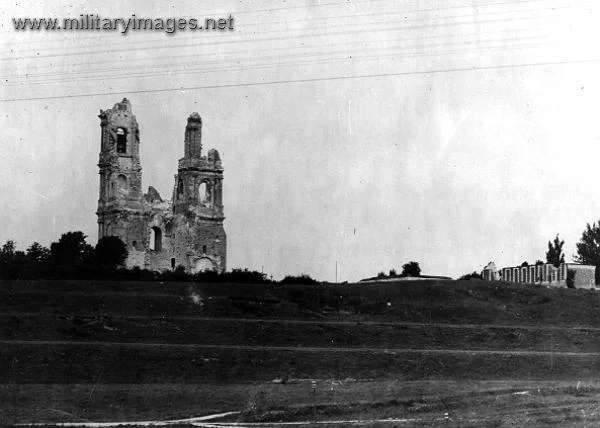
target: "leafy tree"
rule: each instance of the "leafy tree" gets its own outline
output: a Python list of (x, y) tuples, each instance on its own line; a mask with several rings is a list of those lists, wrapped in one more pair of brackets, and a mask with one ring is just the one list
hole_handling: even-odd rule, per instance
[(576, 245), (577, 253), (574, 257), (574, 260), (578, 263), (600, 266), (600, 221), (597, 223), (587, 224), (580, 240)]
[(541, 260), (536, 260), (535, 264), (536, 266), (539, 265), (544, 265), (545, 263)]
[(553, 242), (549, 241), (548, 244), (548, 250), (546, 253), (546, 257), (547, 263), (552, 263), (555, 267), (559, 267), (560, 264), (565, 262), (564, 254), (562, 250), (564, 244), (564, 240), (560, 241), (558, 233)]
[(50, 251), (48, 248), (44, 247), (37, 242), (35, 242), (26, 250), (26, 254), (28, 262), (35, 264), (42, 264), (47, 262), (50, 258)]
[(50, 249), (52, 258), (55, 264), (61, 266), (72, 266), (93, 263), (94, 259), (94, 248), (90, 245), (86, 243), (87, 236), (81, 231), (63, 233), (58, 242), (52, 243)]
[(395, 269), (391, 269), (389, 272), (389, 276), (391, 277), (393, 276), (397, 276), (397, 273)]
[(124, 242), (118, 236), (105, 236), (100, 239), (95, 247), (96, 259), (100, 264), (107, 265), (112, 267), (121, 266), (125, 263), (128, 255), (128, 251)]
[(0, 263), (5, 264), (9, 263), (13, 261), (15, 256), (16, 245), (15, 241), (11, 240), (7, 240), (0, 250)]
[(529, 265), (530, 264), (526, 261), (524, 261), (521, 265), (521, 267), (528, 267)]
[(596, 284), (600, 284), (600, 220), (598, 223), (588, 224), (582, 234), (580, 241), (576, 244), (577, 252), (573, 257), (574, 261), (578, 263), (592, 265), (596, 266)]
[(379, 278), (385, 278), (386, 276), (384, 272), (382, 271), (378, 273), (377, 276)]
[(402, 270), (401, 276), (411, 276), (416, 277), (420, 276), (421, 270), (421, 269), (418, 262), (412, 261), (403, 265)]
[(16, 250), (16, 245), (15, 241), (9, 240), (0, 248), (0, 277), (8, 279), (22, 278), (27, 270), (26, 267), (26, 257), (25, 252)]

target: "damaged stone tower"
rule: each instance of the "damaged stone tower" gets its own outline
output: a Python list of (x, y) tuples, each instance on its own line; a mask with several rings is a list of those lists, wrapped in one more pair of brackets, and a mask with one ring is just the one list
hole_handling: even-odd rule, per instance
[(142, 170), (139, 157), (140, 142), (138, 125), (128, 99), (124, 99), (110, 110), (100, 111), (101, 126), (100, 179), (98, 211), (99, 238), (106, 236), (118, 236), (127, 246), (129, 253), (126, 266), (157, 270), (173, 269), (180, 265), (192, 273), (208, 270), (223, 272), (226, 268), (226, 236), (223, 225), (224, 219), (222, 198), (223, 184), (223, 170), (219, 153), (212, 148), (206, 157), (202, 157), (202, 121), (197, 112), (188, 117), (184, 141), (184, 157), (180, 159), (174, 185), (172, 201), (163, 200), (155, 189), (150, 186), (146, 195), (141, 192)]

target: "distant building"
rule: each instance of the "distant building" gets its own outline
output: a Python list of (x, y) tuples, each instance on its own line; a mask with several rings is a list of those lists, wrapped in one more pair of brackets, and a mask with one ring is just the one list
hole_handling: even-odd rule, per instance
[[(584, 265), (573, 263), (563, 263), (556, 267), (550, 263), (532, 265), (508, 267), (497, 269), (494, 262), (490, 262), (484, 268), (482, 272), (482, 279), (489, 281), (501, 281), (519, 283), (526, 283), (543, 285), (561, 287), (567, 287), (567, 281), (572, 280), (572, 285), (576, 288), (582, 288), (593, 289), (596, 287), (595, 282), (595, 273), (596, 267), (591, 265)], [(568, 276), (572, 274), (572, 279)]]
[(488, 264), (483, 270), (481, 276), (482, 274), (482, 279), (486, 280), (487, 281), (493, 281), (498, 279), (497, 276), (497, 269), (495, 263), (491, 261)]

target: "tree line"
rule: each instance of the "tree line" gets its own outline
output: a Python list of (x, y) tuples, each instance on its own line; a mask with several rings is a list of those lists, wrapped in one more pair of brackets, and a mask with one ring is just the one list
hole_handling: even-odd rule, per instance
[[(207, 271), (193, 274), (185, 272), (185, 268), (181, 265), (170, 271), (159, 272), (135, 267), (129, 269), (123, 266), (128, 256), (127, 247), (120, 238), (114, 236), (102, 237), (95, 246), (88, 244), (86, 235), (80, 231), (73, 231), (62, 234), (59, 240), (46, 247), (37, 242), (32, 243), (25, 251), (17, 250), (16, 241), (7, 240), (0, 248), (0, 279), (102, 279), (156, 281), (187, 281), (210, 282), (251, 283), (276, 283), (264, 273), (247, 269), (236, 269), (222, 273)], [(296, 276), (292, 275), (285, 276), (278, 284), (320, 284), (320, 282), (305, 274)]]

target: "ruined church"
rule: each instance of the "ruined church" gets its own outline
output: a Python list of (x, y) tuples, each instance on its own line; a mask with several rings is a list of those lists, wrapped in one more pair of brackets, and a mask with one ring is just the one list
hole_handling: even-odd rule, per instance
[(100, 110), (101, 146), (99, 161), (100, 187), (97, 213), (99, 232), (99, 239), (105, 236), (118, 236), (126, 245), (129, 253), (126, 263), (127, 268), (137, 267), (158, 271), (174, 269), (181, 265), (187, 272), (194, 273), (207, 270), (222, 272), (226, 269), (226, 234), (223, 226), (224, 214), (222, 198), (223, 186), (223, 169), (219, 153), (213, 149), (208, 151), (207, 156), (202, 156), (202, 121), (197, 112), (189, 116), (185, 130), (184, 143), (184, 156), (179, 161), (173, 188), (172, 201), (162, 199), (157, 190), (150, 186), (146, 194), (142, 193), (142, 169), (139, 156), (140, 138), (138, 123), (128, 100), (124, 99), (111, 109)]

